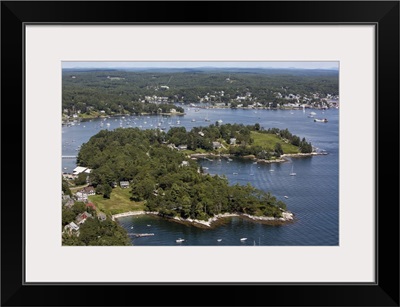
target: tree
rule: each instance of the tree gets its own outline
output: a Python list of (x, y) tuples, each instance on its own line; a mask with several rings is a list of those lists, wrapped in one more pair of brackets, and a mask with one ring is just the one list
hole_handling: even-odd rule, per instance
[(279, 157), (283, 154), (283, 150), (281, 145), (282, 144), (278, 142), (275, 144), (275, 148), (274, 149), (277, 157)]
[(74, 183), (77, 185), (82, 185), (86, 184), (86, 180), (88, 175), (85, 173), (81, 173), (77, 176), (78, 177), (74, 179)]
[(72, 210), (75, 215), (75, 216), (86, 211), (86, 205), (82, 202), (77, 201), (77, 203), (76, 201), (72, 207)]
[(110, 196), (112, 192), (112, 188), (109, 184), (105, 184), (103, 187), (103, 198), (111, 199), (110, 198)]
[(62, 225), (64, 226), (68, 224), (74, 220), (76, 216), (75, 212), (73, 210), (64, 207), (63, 209), (62, 207)]
[(72, 196), (72, 193), (69, 187), (69, 185), (67, 181), (63, 179), (62, 180), (62, 190), (65, 196), (66, 195)]

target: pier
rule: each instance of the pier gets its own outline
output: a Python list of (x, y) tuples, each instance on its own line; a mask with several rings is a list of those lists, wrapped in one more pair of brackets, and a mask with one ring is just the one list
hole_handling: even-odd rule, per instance
[(76, 156), (62, 156), (62, 159), (76, 159)]
[(137, 237), (141, 237), (154, 236), (154, 233), (135, 233), (133, 234), (129, 234), (129, 235)]

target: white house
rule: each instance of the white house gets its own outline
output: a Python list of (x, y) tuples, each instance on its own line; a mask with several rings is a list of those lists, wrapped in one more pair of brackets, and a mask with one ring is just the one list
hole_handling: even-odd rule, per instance
[(221, 143), (219, 142), (212, 142), (213, 149), (218, 149), (222, 147)]
[(77, 192), (75, 195), (77, 199), (77, 201), (86, 202), (88, 199), (88, 195), (84, 192)]
[(123, 188), (128, 188), (129, 186), (129, 181), (120, 181), (120, 187)]
[(72, 233), (79, 235), (79, 226), (74, 223), (75, 222), (72, 222), (68, 224), (64, 227), (64, 231), (69, 233), (70, 234), (74, 234)]

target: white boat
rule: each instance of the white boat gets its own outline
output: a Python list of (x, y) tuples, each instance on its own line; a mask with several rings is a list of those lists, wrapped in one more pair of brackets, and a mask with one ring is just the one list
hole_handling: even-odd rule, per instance
[(324, 122), (325, 123), (329, 121), (325, 118), (321, 119), (314, 119), (314, 122)]
[(289, 175), (292, 176), (296, 176), (296, 174), (293, 170), (293, 164), (292, 167), (291, 171)]
[(176, 240), (177, 243), (181, 243), (185, 241), (184, 239), (180, 238)]
[(242, 241), (242, 242), (247, 240), (247, 238), (241, 238), (240, 241)]
[(284, 198), (288, 199), (289, 197), (285, 195)]
[(223, 240), (221, 239), (217, 239), (218, 242), (221, 242)]

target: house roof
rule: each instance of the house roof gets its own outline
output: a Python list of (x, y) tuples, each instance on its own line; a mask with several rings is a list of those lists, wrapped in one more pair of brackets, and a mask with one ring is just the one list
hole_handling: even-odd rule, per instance
[(77, 225), (73, 222), (70, 223), (66, 226), (70, 226), (68, 227), (74, 230), (79, 230), (79, 226)]
[(86, 168), (88, 167), (83, 167), (79, 166), (77, 167), (72, 171), (77, 174), (78, 174), (83, 172), (88, 169)]
[(94, 209), (96, 208), (94, 204), (90, 202), (85, 205), (88, 207), (90, 207)]
[(85, 211), (85, 212), (82, 213), (77, 216), (76, 220), (79, 221), (86, 219), (90, 217), (91, 217), (93, 216), (89, 213)]

